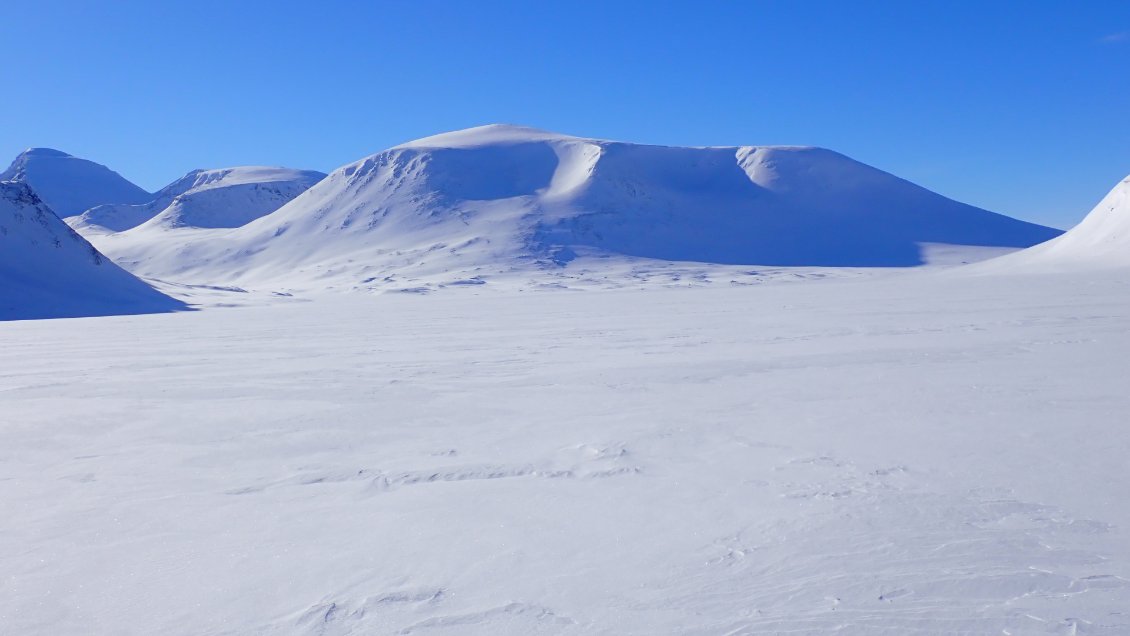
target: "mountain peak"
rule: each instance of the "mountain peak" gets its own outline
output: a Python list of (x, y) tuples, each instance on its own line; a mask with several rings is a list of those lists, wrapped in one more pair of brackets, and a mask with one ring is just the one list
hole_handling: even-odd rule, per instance
[(46, 157), (69, 158), (73, 158), (73, 156), (65, 152), (51, 148), (41, 147), (31, 147), (24, 150), (19, 156), (22, 157)]
[(30, 185), (23, 181), (1, 181), (0, 187), (0, 246), (0, 278), (5, 282), (0, 288), (0, 320), (144, 313), (183, 309), (185, 305), (162, 294), (108, 260), (89, 243), (65, 225), (39, 197)]
[(141, 203), (151, 198), (150, 194), (103, 165), (50, 148), (29, 148), (17, 156), (8, 169), (0, 173), (0, 180), (13, 180), (26, 182), (48, 206), (61, 218), (80, 214), (93, 206), (109, 203)]
[(496, 123), (433, 135), (402, 144), (395, 148), (465, 148), (496, 144), (509, 144), (556, 140), (578, 139), (575, 137), (535, 128), (510, 124)]

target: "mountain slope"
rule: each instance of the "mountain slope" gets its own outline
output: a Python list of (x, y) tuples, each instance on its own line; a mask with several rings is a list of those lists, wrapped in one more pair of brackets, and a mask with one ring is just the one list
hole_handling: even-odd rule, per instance
[(1077, 269), (1110, 269), (1130, 267), (1130, 176), (1113, 188), (1079, 224), (1058, 238), (1032, 248), (983, 263), (978, 267), (978, 271), (1043, 271)]
[(93, 206), (110, 203), (138, 204), (147, 201), (153, 196), (104, 166), (60, 151), (44, 148), (31, 148), (20, 154), (0, 176), (0, 181), (20, 181), (28, 183), (42, 200), (61, 218), (77, 214)]
[(326, 176), (320, 172), (271, 167), (246, 166), (212, 170), (194, 170), (158, 192), (152, 200), (140, 205), (112, 204), (94, 207), (67, 222), (79, 230), (120, 232), (148, 223), (162, 227), (237, 227), (275, 210)]
[(108, 253), (144, 275), (180, 280), (307, 287), (380, 287), (391, 280), (429, 282), (509, 272), (557, 269), (579, 254), (730, 264), (801, 266), (910, 266), (923, 263), (920, 244), (927, 243), (1023, 248), (1056, 236), (1058, 231), (961, 204), (833, 152), (815, 148), (772, 147), (674, 148), (578, 138), (518, 127), (494, 125), (426, 138), (389, 149), (340, 168), (280, 209), (233, 231), (178, 236), (176, 245), (125, 234), (100, 244)]
[(158, 292), (107, 259), (59, 219), (25, 182), (0, 182), (0, 320), (147, 313), (184, 309), (184, 305)]

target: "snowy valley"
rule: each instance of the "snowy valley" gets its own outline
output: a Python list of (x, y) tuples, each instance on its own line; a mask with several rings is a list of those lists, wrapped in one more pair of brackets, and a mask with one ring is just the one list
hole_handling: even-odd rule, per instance
[(1123, 181), (1076, 227), (1066, 233), (959, 203), (828, 149), (783, 146), (677, 147), (638, 145), (494, 124), (397, 145), (329, 172), (258, 166), (195, 170), (152, 195), (102, 166), (39, 148), (18, 157), (0, 190), (0, 510), (0, 634), (891, 634), (1130, 634), (1130, 551), (1126, 363), (1130, 355), (1130, 182)]

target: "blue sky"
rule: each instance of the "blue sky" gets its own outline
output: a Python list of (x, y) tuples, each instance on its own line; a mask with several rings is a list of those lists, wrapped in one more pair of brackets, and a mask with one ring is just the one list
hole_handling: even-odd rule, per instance
[(5, 60), (0, 115), (0, 163), (29, 146), (53, 147), (106, 164), (146, 188), (154, 190), (193, 168), (262, 163), (328, 170), (404, 141), (442, 131), (495, 122), (517, 123), (585, 136), (674, 145), (796, 144), (826, 146), (960, 200), (1003, 213), (1064, 227), (1075, 223), (1130, 169), (1130, 2), (1084, 2), (788, 2), (463, 1), (359, 2), (36, 2), (7, 3), (0, 21), (0, 52)]

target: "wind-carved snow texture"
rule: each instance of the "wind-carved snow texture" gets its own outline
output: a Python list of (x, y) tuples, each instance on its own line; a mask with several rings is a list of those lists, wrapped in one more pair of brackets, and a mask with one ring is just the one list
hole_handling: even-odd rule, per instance
[[(638, 473), (640, 468), (625, 462), (627, 451), (623, 447), (603, 448), (582, 444), (556, 453), (557, 457), (534, 463), (511, 465), (486, 464), (474, 465), (449, 465), (419, 469), (388, 471), (365, 468), (343, 472), (308, 472), (276, 482), (231, 490), (229, 494), (249, 494), (276, 487), (352, 481), (366, 483), (374, 493), (403, 487), (443, 482), (521, 478), (569, 479), (596, 479)], [(451, 457), (457, 454), (453, 449), (437, 455)]]
[(0, 320), (85, 316), (161, 312), (184, 308), (184, 304), (158, 292), (108, 260), (84, 239), (64, 224), (25, 182), (0, 181)]
[(752, 286), (589, 293), (487, 292), (479, 285), (444, 294), (326, 295), (308, 303), (251, 296), (257, 307), (87, 320), (0, 323), (0, 509), (17, 513), (0, 516), (0, 632), (20, 634), (515, 634), (1046, 634), (1119, 635), (1130, 633), (1130, 496), (1126, 485), (1125, 362), (1130, 351), (1130, 303), (1119, 275), (978, 276), (919, 270), (905, 275)]
[(27, 183), (48, 206), (61, 218), (81, 213), (87, 209), (101, 204), (112, 203), (138, 204), (149, 200), (153, 196), (103, 165), (72, 156), (60, 151), (46, 148), (31, 148), (20, 154), (6, 170), (0, 174), (0, 181), (19, 181)]
[(183, 227), (208, 228), (235, 228), (274, 211), (326, 176), (320, 172), (269, 167), (246, 166), (233, 168), (210, 170), (195, 170), (159, 191), (150, 202), (134, 205), (119, 203), (94, 207), (67, 221), (71, 226), (85, 232), (119, 232), (140, 226), (158, 229), (169, 229)]
[(648, 146), (572, 137), (518, 127), (494, 125), (426, 138), (381, 152), (341, 168), (272, 213), (235, 228), (170, 231), (146, 225), (118, 234), (87, 233), (100, 249), (138, 275), (181, 284), (233, 285), (252, 290), (433, 290), (452, 285), (506, 281), (529, 288), (541, 285), (634, 284), (631, 271), (660, 269), (689, 281), (704, 263), (715, 280), (748, 282), (759, 277), (748, 266), (907, 267), (924, 263), (928, 245), (990, 249), (1023, 248), (1054, 237), (1059, 231), (998, 215), (947, 199), (827, 149), (795, 147), (687, 148)]

